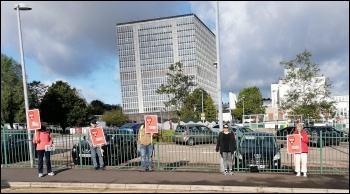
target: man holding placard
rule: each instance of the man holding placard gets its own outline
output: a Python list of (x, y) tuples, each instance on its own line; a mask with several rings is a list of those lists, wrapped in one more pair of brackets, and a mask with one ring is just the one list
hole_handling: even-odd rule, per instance
[(154, 171), (154, 167), (152, 158), (153, 156), (153, 149), (154, 151), (153, 140), (154, 134), (158, 134), (158, 128), (157, 115), (145, 115), (145, 119), (144, 117), (145, 123), (141, 125), (140, 126), (140, 130), (139, 128), (137, 140), (139, 145), (140, 145), (141, 159), (141, 168), (140, 172), (153, 171)]

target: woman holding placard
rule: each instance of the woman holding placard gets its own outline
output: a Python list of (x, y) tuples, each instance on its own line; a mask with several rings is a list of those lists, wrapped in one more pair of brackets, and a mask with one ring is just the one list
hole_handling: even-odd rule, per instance
[(301, 172), (302, 172), (304, 177), (307, 177), (307, 163), (308, 145), (308, 136), (306, 132), (302, 127), (300, 123), (297, 123), (294, 131), (293, 134), (300, 134), (301, 142), (301, 153), (295, 153), (295, 172), (297, 173), (296, 176), (301, 176)]

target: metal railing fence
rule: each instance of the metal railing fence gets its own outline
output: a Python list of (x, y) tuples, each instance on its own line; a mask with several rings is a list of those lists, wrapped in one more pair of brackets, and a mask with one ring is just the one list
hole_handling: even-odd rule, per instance
[[(185, 143), (174, 143), (174, 135), (170, 134), (161, 134), (154, 146), (154, 155), (153, 160), (155, 169), (159, 171), (171, 170), (176, 171), (195, 171), (220, 172), (221, 157), (219, 153), (215, 151), (215, 142), (207, 142), (204, 136), (193, 137), (200, 139), (192, 146)], [(313, 143), (309, 145), (308, 161), (307, 164), (309, 173), (321, 174), (326, 173), (349, 173), (349, 138), (336, 136), (335, 138), (330, 136), (324, 137), (321, 132), (320, 136), (309, 137)], [(92, 168), (91, 161), (91, 156), (87, 147), (83, 144), (84, 138), (84, 134), (67, 134), (53, 133), (55, 150), (51, 152), (51, 161), (53, 168)], [(37, 158), (35, 154), (34, 158), (34, 166), (32, 166), (29, 160), (28, 139), (26, 130), (6, 130), (2, 127), (1, 134), (1, 163), (2, 167), (31, 167), (36, 168), (37, 164)], [(140, 153), (137, 145), (131, 140), (119, 145), (118, 143), (122, 137), (118, 137), (114, 134), (106, 134), (107, 138), (116, 143), (105, 145), (104, 160), (108, 168), (137, 170), (140, 169)], [(242, 157), (246, 158), (245, 163), (254, 164), (260, 171), (277, 172), (294, 172), (294, 158), (293, 154), (287, 154), (286, 141), (283, 136), (277, 136), (272, 133), (268, 136), (274, 139), (279, 151), (279, 156), (276, 156), (277, 153), (269, 153), (270, 158), (278, 158), (279, 164), (276, 160), (265, 159), (259, 160), (249, 157), (249, 152), (241, 153)], [(242, 160), (236, 158), (235, 165), (235, 171), (240, 171), (245, 172), (253, 169), (241, 164)], [(76, 148), (77, 155), (73, 156), (72, 151), (74, 144)], [(269, 148), (260, 147), (259, 149), (266, 152)], [(237, 147), (241, 146), (237, 140)]]

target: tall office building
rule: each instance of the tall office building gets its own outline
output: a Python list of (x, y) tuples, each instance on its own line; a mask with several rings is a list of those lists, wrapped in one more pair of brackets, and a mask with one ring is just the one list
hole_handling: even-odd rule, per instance
[(117, 41), (119, 58), (122, 100), (122, 105), (124, 113), (129, 115), (146, 114), (164, 111), (164, 102), (168, 101), (168, 97), (165, 93), (161, 95), (156, 92), (160, 85), (167, 83), (167, 72), (170, 65), (180, 61), (183, 65), (184, 74), (194, 76), (194, 82), (209, 93), (217, 106), (218, 99), (217, 91), (217, 68), (213, 65), (216, 60), (216, 41), (215, 36), (211, 30), (194, 14), (176, 16), (123, 23), (117, 24)]

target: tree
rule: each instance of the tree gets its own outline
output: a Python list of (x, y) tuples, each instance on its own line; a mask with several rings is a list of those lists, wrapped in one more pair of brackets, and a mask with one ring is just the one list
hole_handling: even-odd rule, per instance
[(86, 100), (80, 97), (78, 89), (72, 88), (65, 82), (61, 81), (57, 81), (51, 85), (48, 90), (44, 96), (40, 105), (40, 112), (41, 120), (48, 123), (59, 124), (64, 129), (69, 126), (79, 126), (86, 125), (89, 119), (93, 116), (89, 113)]
[(122, 111), (121, 109), (114, 109), (116, 110), (107, 111), (104, 113), (101, 119), (106, 122), (107, 125), (117, 126), (121, 126), (129, 120), (128, 115), (125, 115)]
[(216, 120), (217, 118), (217, 111), (215, 107), (214, 102), (210, 95), (208, 93), (208, 95), (205, 101), (205, 114), (206, 120)]
[(89, 106), (89, 109), (93, 115), (103, 115), (106, 110), (106, 106), (102, 101), (98, 100), (95, 100), (91, 101), (91, 102)]
[(335, 111), (334, 102), (331, 98), (331, 94), (330, 90), (332, 87), (331, 83), (329, 79), (319, 75), (320, 69), (317, 64), (311, 62), (312, 53), (306, 50), (305, 51), (297, 55), (295, 59), (289, 61), (285, 61), (279, 62), (283, 67), (289, 71), (282, 81), (283, 84), (287, 85), (288, 89), (285, 94), (281, 99), (279, 103), (280, 105), (280, 109), (285, 112), (288, 112), (293, 115), (303, 115), (304, 117), (308, 115), (314, 118), (319, 118), (320, 113), (327, 114), (331, 114)]
[(185, 75), (183, 70), (183, 66), (182, 63), (178, 62), (170, 65), (166, 74), (167, 76), (167, 84), (161, 84), (157, 91), (158, 94), (167, 94), (167, 96), (169, 100), (168, 101), (164, 103), (166, 107), (170, 107), (172, 105), (174, 106), (178, 116), (181, 116), (181, 111), (179, 111), (182, 107), (186, 98), (190, 95), (191, 87), (193, 87), (197, 85), (192, 81), (194, 77), (195, 76), (189, 75)]
[(22, 76), (21, 65), (19, 64), (11, 58), (1, 53), (1, 122), (10, 124), (11, 128), (13, 127), (13, 123), (18, 122), (26, 122), (25, 109), (23, 89)]
[[(256, 114), (264, 114), (265, 112), (265, 108), (263, 107), (262, 94), (259, 89), (258, 87), (254, 86), (255, 87), (244, 88), (241, 90), (238, 96), (238, 99), (237, 108), (242, 108), (242, 116), (243, 114), (243, 110), (245, 115)], [(243, 108), (243, 104), (244, 102), (244, 106)], [(244, 111), (243, 109), (244, 107)]]
[(29, 109), (36, 109), (39, 107), (45, 93), (47, 92), (48, 86), (44, 84), (39, 81), (34, 81), (28, 84), (28, 95), (29, 105)]

